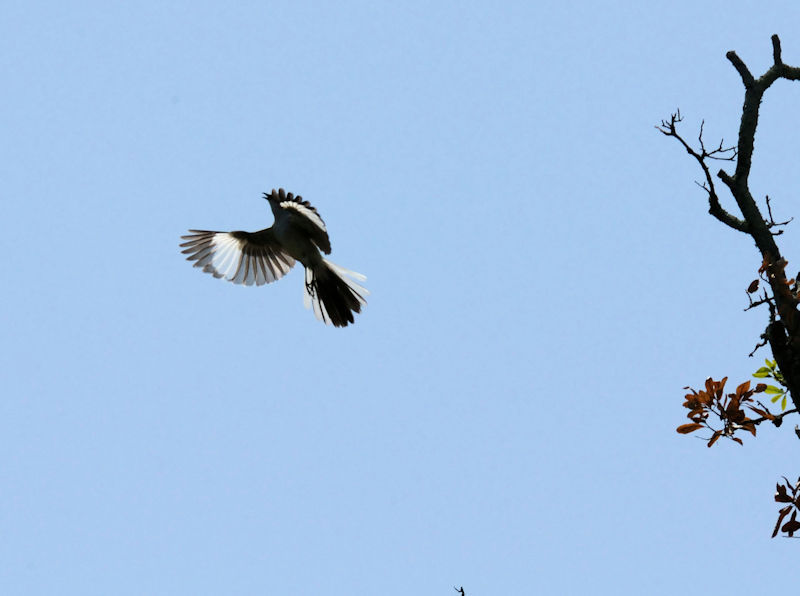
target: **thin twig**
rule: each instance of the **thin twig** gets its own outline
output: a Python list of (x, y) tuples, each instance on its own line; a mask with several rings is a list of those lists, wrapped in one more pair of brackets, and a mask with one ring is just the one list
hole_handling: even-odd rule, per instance
[(763, 347), (767, 345), (768, 341), (766, 334), (763, 334), (759, 337), (761, 337), (761, 341), (756, 345), (749, 355), (752, 358), (756, 352), (758, 350)]
[[(783, 417), (790, 414), (798, 412), (798, 408), (792, 408), (794, 409), (787, 410), (779, 414), (773, 415), (772, 414), (772, 418), (764, 417), (748, 420), (747, 423), (749, 424), (751, 423), (757, 425), (761, 424), (763, 422), (768, 421), (772, 422), (776, 426), (780, 426), (782, 422)], [(759, 401), (758, 403), (763, 409), (768, 411), (766, 406)], [(776, 424), (776, 420), (778, 421)]]
[[(793, 217), (783, 222), (776, 222), (774, 219), (771, 208), (771, 204), (769, 195), (766, 195), (766, 204), (768, 212), (769, 220), (767, 223), (767, 227), (770, 228), (781, 226), (786, 226), (793, 221)], [(782, 234), (784, 230), (778, 230), (777, 232), (773, 232), (773, 235), (777, 236)]]
[(702, 138), (703, 130), (703, 123), (700, 128), (699, 139), (701, 148), (699, 154), (677, 131), (677, 124), (683, 120), (679, 110), (671, 115), (670, 121), (662, 120), (661, 125), (656, 127), (662, 134), (676, 138), (683, 146), (686, 151), (697, 161), (703, 171), (706, 181), (702, 184), (696, 183), (708, 193), (709, 207), (709, 213), (728, 226), (744, 233), (749, 233), (749, 228), (746, 222), (734, 216), (722, 207), (715, 189), (713, 177), (705, 161), (707, 157), (718, 159), (730, 160), (729, 156), (718, 157), (725, 153), (732, 153), (731, 159), (736, 156), (736, 149), (732, 147), (724, 148), (721, 142), (719, 147), (710, 152), (706, 151)]
[(764, 290), (764, 296), (759, 299), (754, 301), (748, 293), (748, 296), (750, 303), (743, 311), (748, 311), (761, 305), (766, 304), (774, 304), (774, 299), (770, 296), (768, 296), (766, 290)]

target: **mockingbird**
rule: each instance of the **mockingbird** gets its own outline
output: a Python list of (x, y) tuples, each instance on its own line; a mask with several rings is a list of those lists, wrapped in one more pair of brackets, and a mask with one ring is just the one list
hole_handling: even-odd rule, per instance
[(369, 292), (357, 282), (363, 282), (367, 277), (343, 268), (323, 258), (320, 251), (330, 255), (331, 246), (325, 224), (316, 209), (301, 197), (285, 192), (282, 188), (263, 195), (268, 200), (274, 216), (273, 226), (257, 232), (220, 232), (189, 229), (190, 235), (181, 236), (186, 242), (180, 244), (189, 261), (196, 261), (193, 265), (218, 278), (223, 278), (236, 284), (261, 285), (281, 279), (299, 261), (305, 268), (305, 282), (304, 303), (307, 309), (312, 307), (317, 319), (340, 328), (354, 322), (353, 312), (359, 313)]

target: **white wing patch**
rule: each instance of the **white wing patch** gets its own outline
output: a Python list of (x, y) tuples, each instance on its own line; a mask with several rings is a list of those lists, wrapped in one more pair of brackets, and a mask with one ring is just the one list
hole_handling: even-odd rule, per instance
[(188, 241), (180, 245), (187, 248), (181, 252), (189, 255), (186, 260), (195, 260), (194, 267), (202, 267), (203, 271), (211, 274), (216, 278), (222, 278), (237, 284), (258, 286), (273, 282), (282, 277), (293, 267), (295, 260), (288, 255), (270, 246), (251, 244), (228, 233), (190, 230), (194, 234), (182, 237)]
[(327, 232), (326, 227), (322, 219), (315, 210), (301, 203), (293, 201), (285, 201), (280, 203), (280, 207), (293, 210), (299, 213), (309, 220), (322, 230), (322, 231)]

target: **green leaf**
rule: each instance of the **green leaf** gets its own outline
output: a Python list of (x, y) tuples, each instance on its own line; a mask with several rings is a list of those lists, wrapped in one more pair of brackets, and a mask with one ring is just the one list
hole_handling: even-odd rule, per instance
[(781, 394), (785, 391), (773, 385), (767, 385), (765, 392), (769, 394)]
[(781, 403), (781, 407), (782, 411), (786, 409), (787, 402), (786, 397), (786, 396), (784, 393), (783, 398)]
[(752, 376), (756, 378), (766, 378), (771, 376), (771, 372), (768, 368), (764, 367), (760, 367)]
[(766, 359), (765, 362), (768, 368), (773, 369), (776, 367), (776, 361), (771, 361), (768, 359)]
[(778, 401), (780, 399), (781, 395), (775, 395), (775, 396), (771, 398), (771, 402), (774, 403)]

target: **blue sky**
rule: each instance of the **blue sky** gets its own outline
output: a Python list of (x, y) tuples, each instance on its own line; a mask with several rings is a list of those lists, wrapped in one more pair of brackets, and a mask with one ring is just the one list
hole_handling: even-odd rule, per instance
[[(709, 217), (694, 163), (652, 126), (680, 106), (690, 138), (705, 117), (707, 138), (734, 140), (744, 90), (724, 53), (733, 48), (757, 74), (771, 63), (770, 34), (782, 35), (785, 62), (800, 65), (799, 7), (775, 2), (756, 11), (743, 2), (600, 3), (435, 2), (43, 3), (6, 1), (0, 11), (0, 70), (3, 82), (0, 163), (4, 295), (0, 415), (0, 579), (4, 594), (448, 594), (463, 584), (468, 594), (753, 593), (786, 587), (797, 556), (793, 542), (768, 538), (778, 509), (770, 498), (779, 475), (797, 476), (797, 441), (790, 429), (763, 429), (758, 439), (706, 449), (702, 441), (677, 435), (684, 386), (712, 376), (744, 381), (762, 360), (746, 358), (764, 325), (765, 312), (743, 313), (746, 289), (760, 262), (751, 241)], [(262, 288), (233, 286), (194, 270), (178, 251), (179, 236), (189, 228), (256, 230), (273, 221), (261, 192), (283, 186), (316, 205), (331, 232), (334, 262), (368, 275), (369, 303), (352, 328), (326, 328), (303, 308), (301, 272)], [(764, 98), (751, 190), (772, 196), (777, 218), (800, 215), (792, 202), (798, 150), (798, 90), (781, 81)], [(798, 249), (796, 223), (782, 239), (791, 270)]]

